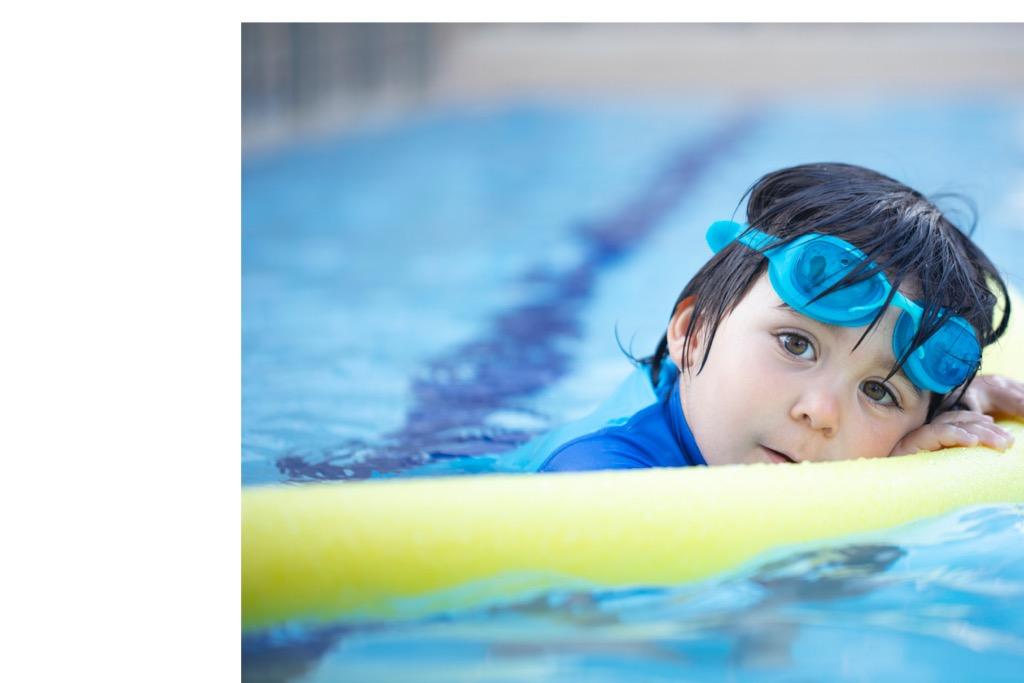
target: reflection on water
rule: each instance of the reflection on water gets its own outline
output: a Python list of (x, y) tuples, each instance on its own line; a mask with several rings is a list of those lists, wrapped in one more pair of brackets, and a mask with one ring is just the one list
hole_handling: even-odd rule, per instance
[(732, 659), (735, 664), (745, 667), (778, 667), (791, 665), (791, 646), (799, 632), (799, 621), (786, 618), (785, 611), (789, 605), (845, 599), (868, 592), (884, 581), (884, 573), (898, 560), (906, 554), (901, 548), (891, 545), (868, 544), (823, 549), (801, 553), (762, 566), (749, 580), (767, 589), (761, 599), (735, 618), (724, 621), (720, 626), (736, 643)]
[(442, 615), (418, 622), (282, 629), (243, 638), (243, 670), (247, 681), (407, 680), (556, 681), (645, 679), (650, 680), (721, 680), (727, 671), (746, 680), (791, 680), (794, 672), (809, 680), (859, 680), (901, 675), (941, 679), (948, 668), (996, 678), (1024, 667), (1024, 566), (1024, 506), (1006, 505), (972, 509), (905, 528), (870, 541), (820, 546), (761, 561), (745, 571), (698, 585), (549, 594), (516, 604)]

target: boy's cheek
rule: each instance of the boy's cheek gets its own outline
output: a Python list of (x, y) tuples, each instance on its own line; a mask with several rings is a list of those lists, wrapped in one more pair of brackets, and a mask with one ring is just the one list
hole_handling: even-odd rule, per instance
[(859, 427), (853, 436), (854, 441), (850, 448), (853, 457), (868, 458), (886, 457), (905, 439), (914, 439), (925, 425), (916, 425), (909, 429), (905, 427), (888, 429), (876, 424)]

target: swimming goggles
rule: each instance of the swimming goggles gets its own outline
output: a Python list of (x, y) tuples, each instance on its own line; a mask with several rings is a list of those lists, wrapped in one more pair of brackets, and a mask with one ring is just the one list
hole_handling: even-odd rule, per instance
[[(867, 260), (867, 256), (851, 244), (835, 236), (809, 233), (779, 247), (772, 247), (780, 239), (755, 229), (750, 229), (731, 221), (718, 221), (711, 225), (707, 234), (708, 243), (716, 253), (735, 240), (762, 253), (769, 261), (769, 278), (778, 296), (794, 310), (823, 323), (849, 327), (865, 326), (875, 318), (894, 288), (873, 262), (868, 261), (865, 272), (877, 272), (860, 282), (815, 298)], [(937, 393), (947, 393), (967, 380), (980, 363), (981, 349), (974, 328), (961, 316), (950, 316), (936, 332), (906, 357), (902, 370), (917, 387)], [(893, 332), (892, 342), (895, 359), (901, 359), (910, 347), (923, 317), (922, 307), (896, 290), (889, 304), (902, 310)]]

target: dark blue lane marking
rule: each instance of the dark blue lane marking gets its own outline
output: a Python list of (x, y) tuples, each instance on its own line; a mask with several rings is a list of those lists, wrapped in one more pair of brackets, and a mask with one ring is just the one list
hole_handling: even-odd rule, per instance
[[(755, 121), (745, 114), (730, 121), (711, 134), (673, 154), (648, 185), (608, 217), (581, 225), (577, 230), (586, 254), (574, 269), (558, 272), (542, 267), (525, 274), (525, 282), (539, 293), (533, 300), (498, 315), (481, 338), (457, 347), (430, 362), (412, 384), (413, 404), (401, 429), (371, 443), (354, 440), (314, 452), (291, 452), (276, 461), (279, 471), (293, 481), (364, 478), (419, 466), (431, 461), (507, 451), (537, 435), (536, 431), (487, 427), (487, 418), (500, 410), (523, 411), (517, 404), (569, 373), (571, 358), (567, 342), (581, 338), (580, 312), (593, 290), (601, 269), (613, 264), (637, 247), (687, 194), (702, 174), (747, 133)], [(473, 471), (472, 463), (460, 470)]]

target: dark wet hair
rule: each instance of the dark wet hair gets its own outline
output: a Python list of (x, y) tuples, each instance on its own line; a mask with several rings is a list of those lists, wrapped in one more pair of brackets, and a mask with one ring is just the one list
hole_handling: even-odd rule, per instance
[[(883, 270), (896, 291), (904, 281), (916, 287), (914, 299), (924, 307), (923, 321), (909, 351), (913, 351), (940, 327), (949, 315), (960, 315), (973, 326), (983, 347), (997, 340), (1006, 329), (1011, 309), (1006, 287), (995, 266), (969, 238), (977, 220), (972, 202), (955, 194), (935, 197), (961, 199), (972, 217), (967, 233), (960, 231), (926, 196), (891, 178), (860, 166), (838, 163), (817, 163), (789, 167), (763, 176), (747, 190), (747, 223), (787, 243), (811, 231), (833, 235), (852, 243)], [(684, 287), (673, 307), (672, 315), (682, 300), (695, 296), (694, 309), (683, 339), (687, 342), (700, 330), (705, 350), (697, 373), (703, 369), (720, 322), (735, 308), (767, 266), (767, 259), (759, 252), (734, 242), (715, 254)], [(669, 349), (665, 334), (652, 355), (639, 361), (649, 367), (652, 380), (657, 383)], [(864, 263), (834, 286), (834, 290), (865, 280), (872, 275)], [(932, 394), (927, 419), (932, 419), (948, 395)], [(865, 331), (865, 335), (877, 324), (886, 310), (882, 309)], [(897, 359), (889, 377), (899, 370), (906, 357)], [(998, 294), (1001, 315), (997, 323), (994, 317)], [(973, 375), (962, 386), (961, 392), (973, 380)]]

